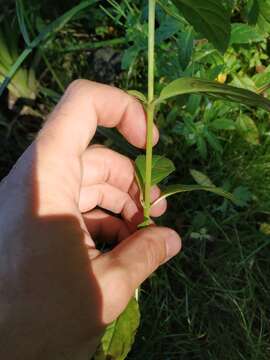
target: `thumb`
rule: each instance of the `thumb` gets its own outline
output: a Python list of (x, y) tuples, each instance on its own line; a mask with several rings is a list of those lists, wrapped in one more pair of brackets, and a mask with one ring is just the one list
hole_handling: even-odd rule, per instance
[(162, 264), (170, 259), (180, 251), (181, 247), (181, 240), (177, 233), (173, 230), (168, 228), (152, 226), (138, 231), (123, 241), (110, 252), (100, 256), (97, 260), (100, 264), (98, 273), (100, 274), (99, 283), (103, 297), (103, 319), (106, 324), (113, 321), (124, 309), (135, 292), (142, 282)]

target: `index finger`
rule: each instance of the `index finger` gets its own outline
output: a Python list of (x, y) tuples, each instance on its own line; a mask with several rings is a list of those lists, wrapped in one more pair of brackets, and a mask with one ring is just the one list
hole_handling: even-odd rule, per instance
[[(106, 85), (86, 80), (75, 80), (67, 89), (64, 95), (52, 113), (38, 137), (38, 141), (46, 141), (46, 145), (54, 147), (57, 151), (62, 150), (73, 155), (81, 155), (88, 146), (96, 131), (98, 125), (111, 128), (116, 127), (123, 136), (132, 144), (140, 148), (145, 147), (146, 139), (146, 117), (143, 107), (138, 100), (119, 89)], [(153, 140), (155, 144), (158, 140), (158, 131), (155, 126), (153, 134)]]

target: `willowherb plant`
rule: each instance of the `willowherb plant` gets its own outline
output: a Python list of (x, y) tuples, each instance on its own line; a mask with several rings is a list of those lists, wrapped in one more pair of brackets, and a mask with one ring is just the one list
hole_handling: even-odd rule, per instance
[[(164, 156), (153, 155), (153, 148), (152, 137), (155, 114), (159, 105), (176, 96), (191, 94), (205, 94), (220, 99), (237, 102), (249, 106), (259, 106), (268, 111), (270, 110), (270, 100), (258, 94), (264, 89), (259, 89), (258, 93), (198, 78), (184, 77), (174, 80), (163, 88), (158, 96), (155, 92), (155, 17), (157, 3), (170, 15), (174, 15), (174, 18), (182, 21), (182, 17), (172, 13), (171, 8), (167, 5), (173, 3), (175, 12), (178, 9), (184, 18), (222, 53), (227, 49), (230, 39), (230, 14), (232, 1), (226, 0), (173, 0), (169, 2), (164, 0), (148, 0), (148, 92), (147, 96), (135, 90), (130, 90), (129, 93), (138, 98), (144, 105), (147, 115), (147, 136), (146, 155), (139, 155), (136, 160), (136, 174), (141, 193), (141, 200), (144, 211), (144, 221), (140, 226), (147, 226), (151, 223), (150, 212), (151, 205), (150, 192), (152, 186), (159, 183), (174, 171), (174, 164)], [(40, 46), (79, 12), (99, 2), (99, 0), (84, 0), (48, 25), (32, 40), (27, 30), (24, 9), (22, 0), (16, 0), (18, 24), (25, 43), (25, 49), (16, 60), (10, 57), (7, 52), (3, 58), (5, 67), (1, 73), (1, 58), (0, 62), (0, 96), (8, 85), (11, 81), (24, 61), (36, 47)], [(134, 340), (140, 317), (137, 295), (130, 302), (121, 316), (108, 327), (103, 337), (99, 348), (95, 356), (95, 360), (124, 360), (130, 350)], [(197, 190), (205, 190), (227, 198), (234, 202), (238, 202), (232, 195), (215, 186), (208, 177), (193, 169), (190, 173), (198, 185), (191, 185), (173, 184), (164, 188), (159, 198), (155, 203), (168, 196), (179, 193)], [(250, 18), (257, 17), (263, 32), (270, 29), (270, 6), (262, 1), (258, 1), (258, 7), (251, 7), (249, 14)], [(111, 4), (120, 7), (115, 0), (108, 0)], [(247, 128), (248, 121), (241, 120)], [(2, 38), (2, 48), (6, 47)], [(1, 45), (1, 32), (0, 34), (0, 47)], [(252, 11), (256, 12), (255, 17)]]
[[(152, 138), (155, 114), (157, 106), (176, 96), (202, 93), (217, 98), (240, 103), (249, 106), (259, 106), (270, 112), (270, 101), (257, 93), (251, 91), (197, 78), (183, 77), (173, 81), (162, 89), (159, 95), (155, 94), (155, 20), (156, 0), (149, 0), (148, 25), (148, 92), (147, 96), (133, 89), (129, 93), (139, 99), (145, 107), (147, 115), (147, 128), (146, 155), (139, 155), (135, 161), (137, 179), (141, 192), (141, 200), (144, 211), (144, 222), (139, 226), (143, 227), (151, 224), (150, 211), (151, 206), (150, 193), (151, 187), (161, 181), (174, 171), (174, 164), (164, 156), (153, 155), (153, 145)], [(175, 6), (192, 26), (212, 43), (222, 53), (228, 48), (230, 37), (230, 12), (221, 0), (171, 0)], [(114, 359), (119, 360), (125, 359), (132, 345), (139, 322), (139, 310), (136, 300), (132, 299), (124, 313), (112, 324), (108, 328), (102, 340), (98, 351), (95, 357), (96, 360)], [(168, 196), (179, 193), (200, 190), (209, 191), (237, 203), (237, 199), (222, 189), (215, 186), (208, 177), (194, 169), (190, 172), (198, 185), (190, 185), (174, 184), (164, 188), (159, 198), (155, 203)], [(166, 10), (163, 2), (157, 1)]]

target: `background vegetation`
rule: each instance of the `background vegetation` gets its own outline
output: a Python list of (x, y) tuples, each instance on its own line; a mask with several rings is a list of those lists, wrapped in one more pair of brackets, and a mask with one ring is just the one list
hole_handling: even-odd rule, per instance
[[(222, 199), (208, 193), (192, 193), (169, 200), (169, 211), (159, 222), (176, 228), (183, 238), (183, 251), (179, 256), (154, 274), (144, 285), (140, 297), (142, 320), (134, 347), (128, 359), (170, 360), (177, 359), (252, 359), (265, 360), (270, 358), (270, 140), (269, 114), (265, 111), (250, 109), (242, 105), (223, 102), (199, 95), (193, 95), (178, 98), (161, 107), (156, 119), (162, 135), (156, 153), (165, 154), (175, 162), (176, 172), (171, 177), (182, 183), (194, 183), (190, 170), (195, 169), (207, 174), (215, 184), (235, 194), (242, 201), (237, 207)], [(0, 15), (0, 82), (4, 78), (20, 54), (28, 47), (29, 55), (0, 98), (0, 178), (5, 176), (21, 153), (32, 140), (48, 113), (55, 104), (70, 81), (80, 77), (115, 85), (125, 89), (136, 89), (146, 92), (147, 0), (92, 1), (92, 5), (78, 10), (74, 7), (81, 3), (75, 0), (59, 1), (27, 0), (20, 9), (8, 1), (2, 1), (2, 11)], [(157, 21), (157, 88), (180, 76), (197, 76), (246, 88), (269, 96), (270, 68), (269, 56), (270, 4), (268, 0), (241, 1), (227, 0), (226, 5), (231, 15), (232, 29), (229, 48), (223, 55), (197, 33), (176, 11), (170, 1), (160, 0), (158, 4)], [(134, 158), (139, 153), (112, 130), (99, 129), (96, 139)], [(45, 27), (71, 8), (76, 10), (50, 29)], [(44, 34), (40, 42), (28, 46), (39, 33)], [(24, 33), (22, 24), (26, 26), (28, 32)]]

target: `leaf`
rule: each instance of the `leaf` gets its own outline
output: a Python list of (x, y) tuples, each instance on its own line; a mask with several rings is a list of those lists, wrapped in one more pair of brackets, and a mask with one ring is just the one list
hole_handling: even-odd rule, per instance
[(211, 147), (218, 152), (221, 153), (223, 152), (223, 149), (221, 144), (217, 137), (212, 133), (206, 130), (205, 129), (204, 135)]
[(166, 16), (160, 25), (156, 32), (156, 44), (158, 45), (162, 43), (164, 41), (168, 39), (180, 30), (180, 26), (179, 21), (178, 21), (174, 19), (173, 20), (171, 16)]
[(194, 28), (196, 31), (200, 33), (210, 41), (219, 51), (224, 52), (227, 48), (229, 43), (230, 35), (230, 18), (229, 13), (224, 6), (220, 0), (172, 0), (172, 1)]
[(139, 54), (141, 50), (138, 46), (135, 45), (131, 46), (127, 49), (124, 52), (124, 56), (123, 54), (121, 66), (123, 70), (128, 70), (130, 67), (135, 61)]
[(156, 205), (158, 202), (167, 197), (175, 194), (194, 191), (206, 191), (214, 193), (227, 199), (233, 202), (234, 203), (236, 203), (236, 200), (232, 194), (227, 192), (220, 188), (213, 186), (188, 185), (176, 184), (175, 185), (171, 185), (162, 190), (161, 196), (151, 205)]
[(252, 195), (248, 188), (244, 186), (239, 186), (233, 191), (233, 195), (236, 201), (237, 206), (243, 207), (246, 206), (251, 199), (252, 197)]
[(248, 116), (244, 114), (241, 114), (238, 118), (236, 122), (237, 129), (242, 137), (249, 143), (254, 145), (258, 145), (260, 141), (259, 140), (259, 132), (257, 127), (253, 120)]
[(270, 101), (262, 96), (248, 90), (239, 88), (202, 79), (192, 78), (186, 77), (188, 78), (181, 78), (173, 81), (162, 89), (159, 98), (154, 102), (157, 104), (175, 96), (191, 93), (202, 93), (227, 100), (240, 103), (251, 106), (259, 106), (263, 108), (268, 111), (270, 111)]
[(203, 159), (206, 159), (207, 157), (207, 145), (205, 140), (202, 136), (198, 136), (196, 143), (197, 147), (198, 150)]
[(236, 23), (232, 24), (232, 29), (230, 43), (231, 45), (236, 44), (249, 44), (253, 42), (259, 42), (263, 40), (265, 40), (264, 39), (263, 35), (257, 32), (255, 28), (243, 23)]
[(94, 360), (124, 360), (131, 349), (134, 342), (135, 337), (139, 324), (140, 320), (140, 316), (138, 304), (135, 298), (132, 298), (127, 307), (121, 315), (111, 324), (107, 328), (101, 340), (101, 343), (94, 357)]
[(255, 25), (257, 23), (259, 14), (259, 5), (257, 0), (252, 0), (248, 2), (247, 6), (247, 10), (248, 14), (247, 13), (248, 23), (251, 25)]
[(193, 178), (197, 183), (198, 184), (202, 186), (215, 187), (215, 186), (212, 182), (208, 176), (199, 171), (194, 169), (190, 169), (190, 173)]
[(29, 46), (31, 42), (25, 21), (24, 9), (24, 5), (22, 0), (16, 0), (16, 10), (17, 18), (19, 25), (21, 33), (25, 42), (27, 46)]
[(234, 76), (232, 82), (231, 80), (231, 85), (238, 88), (242, 88), (248, 90), (249, 90), (252, 92), (257, 92), (258, 90), (253, 80), (248, 76), (244, 74), (242, 75), (236, 75)]
[[(152, 172), (151, 185), (155, 185), (159, 183), (176, 169), (172, 161), (165, 157), (164, 156), (154, 155), (152, 161)], [(136, 159), (135, 161), (136, 171), (138, 178), (139, 178), (141, 187), (144, 188), (145, 181), (145, 177), (146, 159), (145, 155), (139, 155)]]
[(257, 26), (258, 30), (262, 32), (266, 35), (268, 36), (268, 32), (270, 31), (270, 0), (258, 0), (257, 3), (258, 1), (259, 10), (257, 18)]
[(211, 128), (212, 128), (216, 130), (235, 130), (235, 122), (233, 120), (225, 118), (219, 118), (215, 120), (210, 124)]
[(200, 95), (199, 95), (194, 94), (190, 95), (186, 104), (186, 111), (191, 114), (194, 119), (196, 115), (197, 115), (200, 110), (200, 105), (202, 98), (202, 96)]
[(178, 38), (179, 52), (179, 62), (183, 71), (186, 69), (190, 62), (193, 50), (194, 39), (191, 28), (186, 32), (182, 32), (180, 33)]
[(139, 91), (135, 90), (128, 90), (127, 93), (132, 96), (133, 96), (139, 100), (144, 104), (148, 103), (147, 102), (147, 100), (144, 94)]

